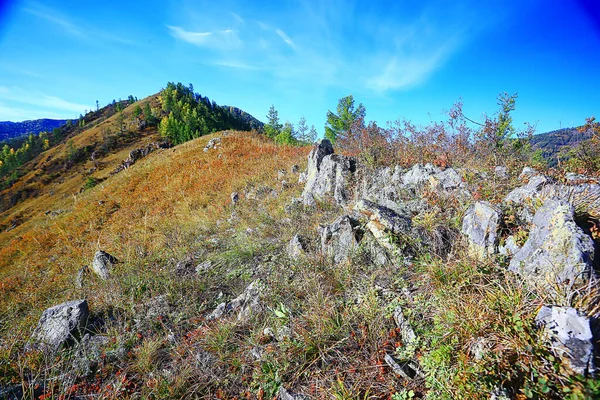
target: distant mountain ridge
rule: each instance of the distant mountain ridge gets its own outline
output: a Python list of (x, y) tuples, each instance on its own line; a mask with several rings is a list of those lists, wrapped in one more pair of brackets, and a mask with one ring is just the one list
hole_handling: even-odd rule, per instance
[(589, 139), (593, 136), (590, 130), (582, 132), (579, 132), (578, 128), (563, 128), (561, 129), (535, 135), (531, 137), (530, 142), (533, 148), (537, 150), (541, 150), (543, 157), (549, 161), (551, 167), (557, 163), (556, 155), (569, 150), (581, 142)]
[(31, 133), (48, 132), (55, 128), (59, 127), (65, 124), (67, 120), (50, 119), (44, 118), (45, 119), (29, 120), (20, 122), (0, 121), (0, 141), (14, 138)]

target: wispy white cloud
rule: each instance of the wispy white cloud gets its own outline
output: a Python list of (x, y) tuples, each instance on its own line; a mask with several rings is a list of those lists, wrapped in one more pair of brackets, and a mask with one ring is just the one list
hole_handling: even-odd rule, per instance
[(234, 18), (238, 23), (243, 24), (245, 23), (244, 19), (238, 14), (234, 12), (231, 12), (231, 13)]
[(18, 103), (25, 105), (44, 108), (62, 112), (64, 113), (75, 114), (83, 113), (82, 112), (93, 108), (89, 105), (79, 104), (65, 100), (55, 96), (48, 95), (42, 92), (36, 91), (27, 91), (17, 87), (0, 86), (0, 100), (10, 101), (16, 109), (18, 106), (13, 103)]
[(366, 87), (375, 91), (400, 90), (410, 89), (423, 83), (438, 69), (442, 67), (446, 60), (451, 54), (455, 47), (450, 39), (446, 43), (422, 53), (409, 54), (404, 56), (391, 56), (387, 61), (380, 63), (385, 66), (381, 72), (375, 70), (376, 74), (366, 79)]
[(76, 39), (88, 41), (93, 43), (112, 42), (134, 46), (135, 42), (125, 38), (94, 27), (87, 21), (78, 20), (77, 22), (65, 14), (55, 9), (38, 2), (28, 2), (28, 6), (24, 7), (22, 11), (49, 22), (57, 27), (67, 34)]
[(274, 83), (331, 87), (342, 87), (346, 90), (379, 93), (387, 91), (409, 90), (425, 83), (479, 31), (497, 17), (489, 16), (489, 5), (480, 6), (473, 0), (464, 0), (468, 3), (441, 7), (441, 0), (412, 5), (400, 4), (365, 6), (362, 2), (351, 0), (325, 2), (305, 0), (285, 8), (285, 12), (270, 13), (262, 9), (253, 15), (245, 15), (247, 23), (236, 26), (236, 31), (214, 29), (215, 25), (223, 24), (231, 18), (206, 18), (193, 22), (212, 28), (194, 32), (175, 26), (168, 26), (173, 36), (198, 46), (221, 50), (223, 61), (211, 64), (217, 67), (236, 69), (255, 69), (272, 76)]
[(24, 8), (23, 11), (50, 22), (56, 25), (68, 34), (81, 39), (88, 39), (89, 37), (87, 33), (69, 20), (64, 16), (60, 14), (48, 7), (37, 3), (32, 3), (30, 7)]
[(214, 65), (232, 68), (239, 69), (253, 70), (257, 70), (262, 69), (257, 66), (252, 65), (238, 61), (234, 60), (222, 60), (214, 63)]
[(261, 21), (257, 21), (257, 23), (261, 29), (265, 30), (269, 30), (271, 29), (270, 26), (265, 23)]
[(285, 32), (280, 29), (275, 29), (275, 31), (281, 38), (284, 42), (288, 44), (291, 48), (296, 49), (296, 45), (295, 44), (292, 40)]
[(223, 50), (231, 49), (239, 47), (243, 44), (235, 30), (227, 29), (218, 31), (196, 32), (186, 30), (178, 26), (167, 26), (172, 36), (176, 38), (197, 46)]

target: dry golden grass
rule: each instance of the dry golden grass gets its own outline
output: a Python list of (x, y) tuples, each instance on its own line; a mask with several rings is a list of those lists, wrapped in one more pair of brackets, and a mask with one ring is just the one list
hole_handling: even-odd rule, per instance
[[(94, 188), (77, 195), (71, 195), (82, 185), (82, 178), (76, 174), (66, 177), (63, 185), (56, 185), (53, 196), (48, 194), (20, 203), (12, 213), (26, 213), (30, 216), (23, 224), (12, 230), (0, 233), (0, 284), (3, 290), (0, 300), (3, 334), (7, 334), (24, 320), (30, 325), (41, 310), (56, 303), (83, 295), (74, 288), (74, 278), (81, 265), (90, 264), (96, 250), (103, 249), (113, 254), (121, 261), (120, 268), (136, 268), (136, 264), (149, 254), (156, 256), (169, 247), (169, 232), (183, 232), (187, 235), (214, 228), (215, 222), (229, 215), (231, 206), (229, 196), (232, 191), (242, 191), (248, 181), (269, 182), (275, 185), (276, 171), (304, 161), (309, 149), (276, 145), (260, 136), (246, 133), (235, 133), (223, 138), (223, 144), (219, 149), (203, 152), (203, 147), (209, 139), (220, 134), (200, 138), (174, 148), (156, 151), (126, 170), (109, 178)], [(129, 147), (110, 157), (107, 165), (115, 165), (127, 156)], [(44, 215), (47, 209), (67, 211), (54, 217)], [(59, 156), (60, 149), (56, 149), (57, 154), (44, 155), (43, 159)], [(114, 169), (107, 166), (105, 172)], [(10, 320), (12, 328), (6, 323)]]

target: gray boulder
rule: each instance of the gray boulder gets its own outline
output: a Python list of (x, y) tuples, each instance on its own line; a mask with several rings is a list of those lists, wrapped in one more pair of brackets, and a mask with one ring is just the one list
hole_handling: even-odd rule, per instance
[(411, 231), (411, 220), (409, 216), (405, 215), (400, 215), (388, 208), (374, 203), (368, 200), (363, 199), (355, 204), (355, 209), (368, 218), (367, 228), (382, 247), (392, 252), (396, 252), (396, 246), (391, 242), (390, 233), (397, 235), (401, 234), (408, 235)]
[(504, 200), (504, 202), (509, 203), (511, 202), (523, 205), (525, 205), (527, 201), (534, 199), (539, 193), (544, 186), (549, 183), (549, 179), (543, 175), (536, 175), (531, 177), (529, 181), (526, 185), (516, 188), (508, 194)]
[(358, 231), (359, 222), (347, 215), (340, 217), (330, 224), (319, 228), (321, 239), (321, 249), (324, 256), (332, 258), (335, 263), (339, 263), (348, 260), (356, 248), (362, 237), (362, 232)]
[(98, 250), (95, 255), (92, 264), (92, 271), (102, 279), (107, 280), (110, 274), (110, 267), (117, 262), (116, 258), (108, 253), (101, 250)]
[(525, 166), (519, 176), (519, 179), (523, 180), (528, 179), (538, 174), (539, 174), (538, 171), (530, 167)]
[(493, 254), (496, 250), (498, 238), (498, 234), (501, 218), (501, 212), (487, 201), (480, 201), (473, 204), (467, 211), (463, 220), (462, 228), (461, 232), (467, 240), (469, 254), (477, 259), (482, 260)]
[(592, 374), (597, 370), (593, 362), (594, 356), (594, 339), (592, 331), (590, 319), (579, 313), (576, 309), (568, 307), (545, 306), (540, 309), (535, 319), (536, 324), (542, 328), (544, 337), (550, 344), (554, 352), (564, 360), (567, 366), (575, 372), (583, 375)]
[(216, 320), (232, 314), (236, 312), (238, 321), (245, 320), (253, 313), (260, 311), (261, 308), (260, 299), (262, 289), (260, 280), (255, 280), (244, 291), (244, 292), (234, 299), (228, 302), (224, 302), (218, 305), (216, 309), (207, 316), (206, 320)]
[(457, 171), (452, 168), (446, 168), (445, 170), (437, 173), (429, 177), (429, 182), (434, 188), (438, 188), (444, 190), (453, 190), (458, 188), (464, 185), (460, 176)]
[(381, 228), (396, 234), (409, 232), (411, 228), (411, 222), (410, 217), (404, 215), (400, 215), (388, 208), (374, 203), (368, 200), (363, 199), (355, 204), (355, 209), (360, 212)]
[(494, 170), (494, 174), (497, 178), (502, 179), (507, 179), (509, 176), (507, 167), (503, 166), (496, 166)]
[(307, 250), (307, 240), (303, 236), (296, 234), (291, 240), (288, 245), (288, 256), (292, 259), (296, 261), (302, 258), (306, 254)]
[(432, 175), (434, 175), (443, 172), (438, 168), (429, 163), (425, 165), (420, 164), (416, 164), (408, 171), (402, 175), (402, 182), (406, 185), (417, 187), (427, 183)]
[(29, 342), (26, 347), (27, 351), (36, 349), (48, 352), (52, 352), (56, 351), (62, 346), (71, 342), (75, 339), (80, 336), (81, 331), (85, 328), (89, 315), (89, 308), (86, 300), (75, 300), (63, 303), (47, 309), (43, 312)]
[(590, 266), (594, 253), (594, 244), (592, 239), (575, 223), (573, 206), (565, 200), (549, 199), (535, 214), (528, 239), (524, 245), (514, 256), (509, 265), (509, 270), (520, 274), (531, 284), (544, 287), (552, 293), (556, 284), (568, 284), (572, 287), (577, 284), (585, 283), (593, 271)]

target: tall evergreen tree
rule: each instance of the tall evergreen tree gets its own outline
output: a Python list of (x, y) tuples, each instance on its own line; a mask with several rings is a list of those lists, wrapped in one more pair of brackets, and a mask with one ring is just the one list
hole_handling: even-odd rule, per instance
[(355, 109), (354, 106), (354, 99), (352, 95), (350, 95), (340, 99), (337, 108), (337, 115), (330, 111), (327, 112), (327, 122), (325, 128), (325, 137), (333, 143), (344, 138), (347, 132), (355, 122), (365, 118), (366, 111), (362, 103)]
[(272, 104), (269, 110), (267, 117), (268, 122), (264, 127), (265, 134), (270, 138), (274, 138), (281, 133), (282, 126), (279, 120), (278, 112)]

